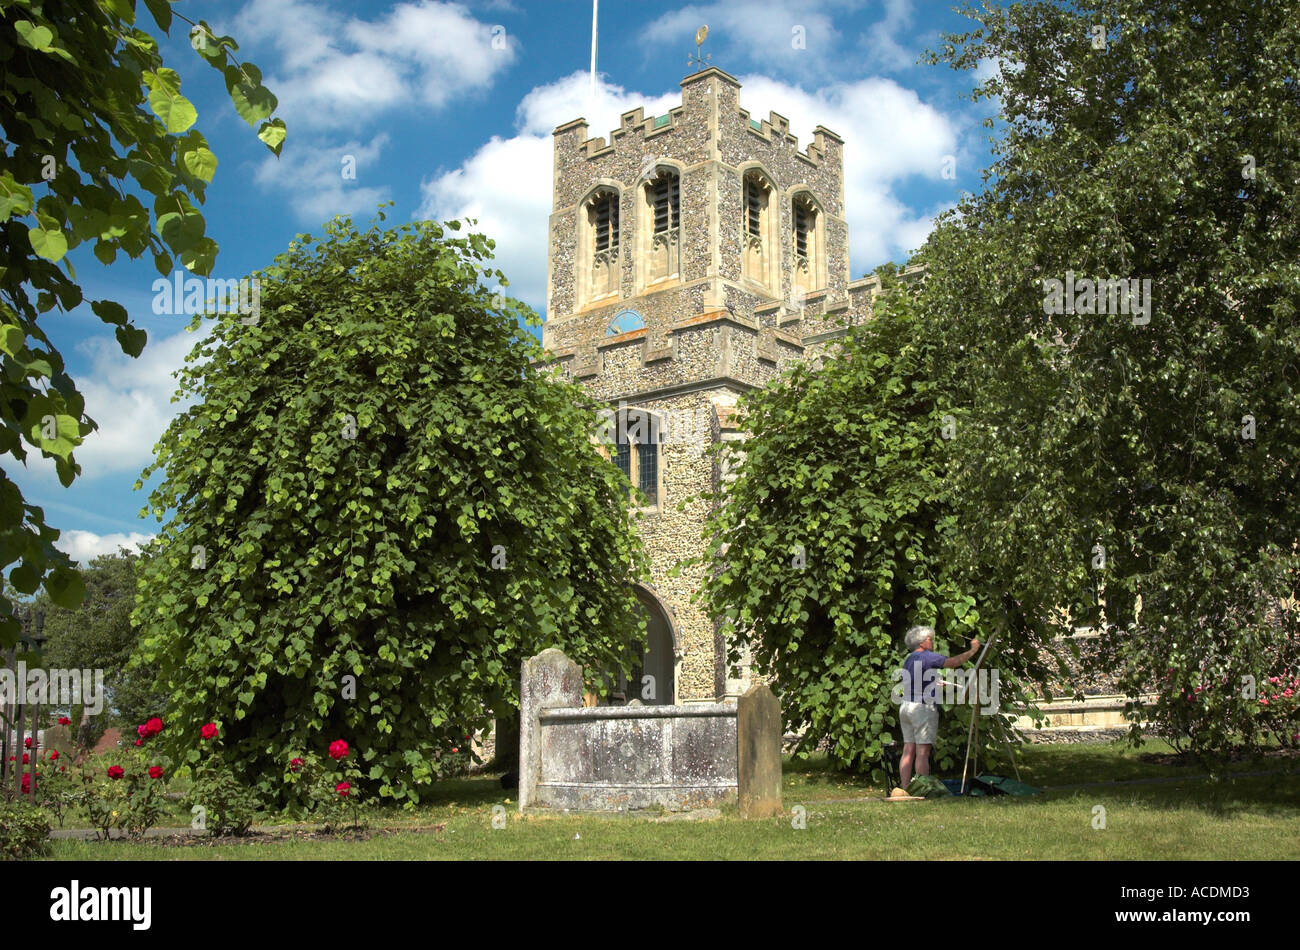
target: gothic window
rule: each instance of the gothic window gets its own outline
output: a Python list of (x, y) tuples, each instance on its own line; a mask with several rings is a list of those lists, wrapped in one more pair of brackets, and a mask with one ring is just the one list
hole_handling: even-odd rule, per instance
[[(657, 506), (659, 501), (660, 448), (662, 435), (658, 418), (645, 410), (627, 409), (617, 415), (614, 436), (615, 444), (611, 459), (629, 481), (629, 500), (650, 507)], [(632, 490), (634, 485), (645, 497), (644, 502), (639, 502), (637, 492)]]
[(775, 295), (778, 284), (778, 251), (779, 243), (773, 231), (774, 219), (772, 198), (773, 187), (766, 177), (756, 170), (748, 173), (744, 179), (742, 217), (743, 276), (763, 286), (767, 293)]
[(618, 293), (621, 231), (618, 193), (612, 189), (599, 189), (585, 202), (583, 226), (580, 237), (579, 260), (579, 285), (582, 302), (587, 303)]
[(638, 229), (641, 234), (637, 266), (638, 282), (641, 290), (666, 279), (680, 276), (680, 177), (672, 168), (659, 168), (644, 186)]
[(824, 258), (824, 238), (821, 213), (815, 201), (810, 194), (803, 192), (794, 196), (792, 203), (792, 217), (794, 256), (793, 285), (805, 294), (825, 287), (826, 273)]

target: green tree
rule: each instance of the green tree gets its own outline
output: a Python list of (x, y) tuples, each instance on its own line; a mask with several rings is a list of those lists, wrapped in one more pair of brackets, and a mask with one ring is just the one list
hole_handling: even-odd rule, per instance
[[(876, 319), (852, 331), (819, 370), (802, 363), (775, 385), (745, 396), (740, 426), (748, 437), (735, 461), (736, 480), (714, 499), (722, 501), (710, 518), (705, 562), (715, 566), (700, 590), (713, 613), (727, 619), (733, 664), (743, 645), (751, 646), (757, 671), (774, 676), (788, 726), (803, 730), (802, 754), (824, 746), (840, 766), (867, 770), (879, 764), (882, 743), (898, 733), (895, 675), (906, 653), (902, 635), (913, 623), (934, 625), (941, 649), (965, 650), (965, 639), (986, 628), (985, 614), (1002, 609), (996, 594), (988, 607), (976, 607), (978, 589), (950, 571), (945, 556), (957, 527), (945, 484), (945, 427), (954, 423), (936, 389), (935, 345), (926, 338), (916, 288), (901, 284), (885, 271), (885, 293), (875, 301)], [(936, 767), (947, 767), (964, 750), (970, 709), (943, 716)], [(1002, 700), (1014, 689), (1013, 668), (1003, 669)], [(982, 735), (990, 739), (1000, 727), (989, 725)]]
[[(0, 0), (0, 261), (0, 452), (25, 463), (30, 446), (54, 461), (61, 483), (68, 486), (80, 471), (73, 451), (95, 426), (61, 356), (37, 321), (52, 309), (70, 310), (84, 301), (67, 251), (89, 241), (99, 262), (112, 265), (120, 251), (133, 259), (150, 252), (160, 273), (170, 274), (174, 258), (199, 275), (210, 274), (217, 251), (198, 209), (218, 162), (194, 124), (197, 110), (180, 92), (181, 76), (163, 65), (156, 38), (136, 24), (136, 0)], [(85, 589), (69, 558), (54, 546), (59, 534), (4, 473), (0, 472), (0, 568), (17, 563), (8, 576), (17, 592), (30, 595), (42, 586), (56, 604), (75, 608)], [(191, 47), (221, 73), (237, 110), (277, 156), (286, 134), (282, 120), (269, 118), (277, 105), (255, 66), (235, 60), (236, 42), (174, 12), (168, 0), (144, 0), (157, 28), (168, 34), (174, 15), (191, 24)], [(124, 352), (138, 357), (147, 339), (119, 303), (96, 299), (91, 310), (113, 327)], [(20, 632), (12, 598), (0, 594), (0, 644), (12, 644)]]
[[(1015, 593), (1032, 625), (1046, 634), (1087, 622), (1103, 633), (1101, 661), (1129, 694), (1157, 693), (1156, 703), (1140, 712), (1198, 753), (1258, 741), (1259, 699), (1241, 686), (1297, 669), (1295, 581), (1300, 451), (1296, 381), (1300, 374), (1300, 102), (1295, 75), (1300, 53), (1300, 5), (1256, 0), (1106, 0), (966, 10), (978, 29), (949, 38), (934, 58), (964, 70), (989, 62), (999, 67), (975, 92), (1001, 104), (989, 183), (938, 224), (920, 258), (929, 270), (921, 301), (938, 348), (941, 392), (966, 411), (954, 441), (949, 486), (967, 542), (954, 548), (955, 568)], [(1077, 284), (1067, 307), (1050, 281), (1139, 280), (1134, 303)]]
[(164, 433), (151, 469), (165, 475), (149, 502), (157, 517), (174, 508), (142, 577), (138, 613), (148, 661), (158, 663), (171, 692), (171, 721), (162, 738), (177, 760), (195, 761), (199, 725), (215, 720), (234, 768), (267, 799), (279, 793), (291, 754), (324, 754), (331, 740), (344, 739), (356, 750), (373, 793), (411, 801), (438, 774), (438, 758), (464, 742), (465, 734), (517, 706), (521, 660), (554, 645), (591, 669), (631, 669), (638, 625), (630, 582), (648, 573), (627, 507), (623, 475), (595, 451), (595, 412), (582, 407), (581, 391), (540, 367), (541, 348), (519, 321), (538, 319), (519, 303), (490, 288), (492, 242), (478, 233), (456, 238), (459, 221), (360, 230), (344, 217), (327, 225), (324, 239), (303, 235), (261, 273), (262, 319), (249, 327), (236, 315), (222, 316), (180, 373), (181, 392), (198, 400)]
[[(43, 594), (37, 595), (33, 609), (43, 614), (43, 634), (47, 640), (42, 653), (43, 665), (49, 668), (104, 669), (109, 718), (127, 732), (151, 717), (165, 715), (166, 695), (155, 687), (156, 671), (138, 663), (138, 632), (132, 624), (131, 615), (134, 609), (139, 555), (123, 549), (119, 553), (97, 556), (81, 571), (86, 587), (86, 598), (76, 609), (65, 609), (52, 605)], [(79, 710), (73, 709), (74, 729)]]

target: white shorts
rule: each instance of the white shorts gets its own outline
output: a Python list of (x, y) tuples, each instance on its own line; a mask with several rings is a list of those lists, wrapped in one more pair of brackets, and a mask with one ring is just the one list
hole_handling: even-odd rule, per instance
[(936, 743), (939, 715), (938, 707), (918, 702), (903, 702), (900, 706), (900, 720), (904, 743), (911, 743), (932, 745)]

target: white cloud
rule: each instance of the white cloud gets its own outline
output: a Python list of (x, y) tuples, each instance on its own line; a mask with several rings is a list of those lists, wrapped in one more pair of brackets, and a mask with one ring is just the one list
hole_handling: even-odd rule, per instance
[(64, 530), (55, 546), (66, 553), (75, 561), (84, 566), (96, 557), (105, 554), (116, 554), (121, 546), (136, 551), (153, 538), (153, 535), (136, 532), (99, 535), (85, 530)]
[[(335, 144), (306, 144), (295, 147), (287, 146), (279, 158), (265, 157), (253, 176), (258, 185), (286, 199), (300, 219), (310, 227), (316, 227), (337, 214), (367, 214), (390, 195), (388, 185), (375, 186), (362, 184), (373, 176), (379, 157), (389, 140), (387, 133), (380, 133), (364, 144), (355, 139)], [(347, 171), (356, 177), (344, 178)]]
[(265, 80), (280, 102), (279, 112), (294, 129), (358, 127), (388, 110), (417, 106), (436, 109), (490, 85), (498, 73), (510, 65), (518, 55), (517, 41), (499, 25), (478, 20), (462, 4), (429, 0), (399, 3), (374, 20), (347, 15), (329, 6), (293, 0), (251, 0), (235, 19), (236, 34), (249, 45), (264, 41), (274, 45), (283, 56), (279, 66)]
[(913, 17), (912, 0), (884, 0), (885, 16), (862, 34), (858, 42), (867, 54), (869, 63), (888, 71), (902, 70), (915, 65), (924, 45), (904, 45), (900, 40), (911, 25)]
[[(815, 125), (825, 125), (845, 138), (845, 191), (854, 277), (886, 260), (899, 258), (922, 244), (940, 207), (917, 213), (897, 197), (896, 186), (912, 177), (940, 180), (945, 156), (958, 154), (958, 129), (950, 119), (892, 80), (879, 78), (830, 85), (812, 92), (762, 76), (742, 77), (741, 104), (758, 118), (773, 110), (789, 118), (802, 147), (808, 145)], [(589, 118), (589, 135), (608, 137), (621, 113), (642, 105), (645, 115), (658, 115), (681, 103), (679, 91), (652, 97), (600, 82), (595, 102), (588, 102), (588, 75), (582, 71), (527, 93), (516, 111), (516, 136), (492, 138), (457, 168), (437, 173), (422, 182), (423, 201), (415, 216), (445, 218), (471, 216), (478, 220), (477, 228), (495, 239), (498, 264), (512, 280), (511, 292), (536, 308), (544, 307), (546, 294), (546, 228), (552, 200), (552, 129), (581, 115)]]
[(960, 157), (957, 126), (948, 116), (923, 102), (917, 94), (890, 79), (875, 77), (848, 83), (833, 84), (811, 92), (762, 76), (742, 77), (741, 104), (756, 117), (766, 117), (769, 109), (789, 118), (802, 147), (811, 140), (814, 126), (823, 125), (844, 137), (844, 172), (846, 216), (849, 227), (853, 276), (857, 276), (885, 260), (898, 259), (922, 244), (940, 207), (916, 213), (895, 193), (898, 186), (913, 177), (941, 181), (945, 156)]

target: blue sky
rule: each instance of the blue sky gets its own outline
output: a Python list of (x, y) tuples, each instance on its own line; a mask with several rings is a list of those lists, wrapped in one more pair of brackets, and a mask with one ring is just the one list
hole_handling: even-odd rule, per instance
[[(239, 277), (267, 264), (300, 232), (315, 232), (333, 214), (350, 213), (367, 222), (380, 201), (393, 200), (390, 219), (474, 217), (497, 242), (498, 260), (516, 296), (545, 311), (545, 228), (550, 209), (551, 129), (583, 115), (593, 136), (608, 136), (620, 113), (640, 105), (656, 116), (678, 103), (696, 28), (707, 23), (709, 61), (742, 81), (741, 104), (758, 118), (774, 110), (788, 118), (803, 147), (819, 123), (845, 138), (845, 192), (854, 278), (888, 260), (901, 261), (924, 241), (934, 216), (979, 183), (979, 170), (991, 160), (981, 122), (993, 107), (966, 99), (976, 77), (915, 62), (945, 31), (964, 32), (970, 23), (945, 4), (917, 0), (753, 0), (692, 4), (601, 0), (597, 97), (589, 95), (591, 0), (524, 0), (454, 3), (412, 0), (397, 3), (338, 0), (185, 1), (177, 9), (239, 40), (241, 57), (259, 65), (290, 130), (280, 160), (270, 156), (232, 109), (219, 76), (192, 52), (180, 21), (163, 45), (166, 63), (179, 71), (219, 165), (204, 208), (208, 232), (221, 247), (213, 277)], [(109, 328), (85, 308), (42, 318), (100, 427), (75, 454), (84, 472), (69, 489), (59, 485), (52, 464), (33, 455), (25, 470), (6, 459), (6, 471), (64, 534), (60, 546), (81, 560), (153, 534), (156, 523), (136, 517), (148, 494), (131, 488), (175, 412), (173, 373), (199, 338), (183, 329), (189, 318), (152, 313), (154, 267), (148, 259), (100, 266), (86, 246), (69, 254), (88, 298), (122, 302), (150, 338), (138, 360), (122, 355)], [(356, 178), (342, 175), (349, 158)]]

